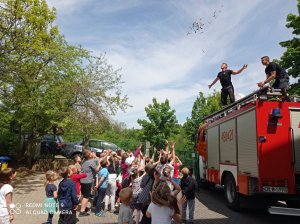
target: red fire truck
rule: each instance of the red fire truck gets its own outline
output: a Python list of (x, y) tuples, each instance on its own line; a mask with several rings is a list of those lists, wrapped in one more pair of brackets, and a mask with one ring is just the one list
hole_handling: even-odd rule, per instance
[[(224, 186), (225, 199), (229, 207), (233, 209), (239, 209), (239, 195), (250, 196), (260, 194), (265, 195), (275, 201), (279, 200), (286, 201), (286, 205), (300, 205), (300, 99), (296, 97), (291, 97), (291, 102), (286, 102), (280, 92), (274, 90), (269, 92), (265, 88), (251, 94), (221, 110), (216, 112), (205, 118), (202, 125), (200, 126), (198, 134), (197, 151), (199, 155), (199, 170), (200, 180), (212, 184)], [(269, 212), (277, 214), (300, 215), (299, 209), (289, 209), (286, 207), (270, 207)]]

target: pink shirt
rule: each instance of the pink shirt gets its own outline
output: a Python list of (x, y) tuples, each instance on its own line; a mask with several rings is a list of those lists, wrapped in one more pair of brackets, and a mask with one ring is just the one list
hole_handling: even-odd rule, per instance
[(121, 162), (122, 177), (123, 181), (124, 180), (129, 178), (129, 174), (127, 168), (129, 167), (124, 163), (126, 162)]
[(175, 178), (179, 178), (179, 163), (175, 163), (173, 164), (174, 168), (174, 173), (173, 177)]

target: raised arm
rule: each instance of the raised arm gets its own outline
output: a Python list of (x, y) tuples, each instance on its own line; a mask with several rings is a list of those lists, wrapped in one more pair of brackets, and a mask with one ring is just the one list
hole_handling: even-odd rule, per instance
[(174, 164), (176, 158), (175, 153), (175, 142), (174, 142), (171, 147), (172, 147), (172, 157), (171, 164)]
[(182, 163), (178, 156), (176, 156), (177, 159), (179, 163), (179, 167), (180, 165), (181, 167)]
[(154, 166), (158, 164), (160, 161), (162, 155), (162, 151), (161, 149), (159, 156), (158, 161), (154, 162), (153, 164)]
[(143, 144), (140, 144), (139, 146), (134, 153), (134, 157), (136, 157), (140, 154), (141, 148)]
[(213, 82), (209, 85), (208, 84), (209, 90), (218, 80), (219, 82), (219, 77), (216, 77)]
[(155, 161), (154, 162), (155, 158), (155, 155), (157, 150), (154, 146), (154, 151), (150, 160), (150, 162), (154, 163)]
[(167, 139), (166, 142), (165, 140), (166, 146), (165, 150), (168, 154), (169, 150), (169, 143)]
[(232, 73), (234, 75), (240, 74), (242, 71), (246, 69), (248, 65), (246, 64), (244, 64), (242, 68), (238, 70), (233, 70)]

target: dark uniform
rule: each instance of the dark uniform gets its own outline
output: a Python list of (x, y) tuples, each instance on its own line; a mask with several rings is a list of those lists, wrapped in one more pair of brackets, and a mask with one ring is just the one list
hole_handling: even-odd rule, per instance
[(288, 89), (289, 85), (289, 77), (287, 73), (281, 66), (276, 63), (272, 62), (271, 61), (265, 69), (265, 72), (268, 77), (271, 75), (271, 72), (276, 71), (275, 83), (271, 86), (276, 89), (282, 89), (284, 92)]
[(234, 89), (231, 80), (231, 76), (233, 72), (232, 70), (227, 70), (219, 72), (217, 76), (220, 80), (221, 86), (222, 86), (221, 93), (221, 99), (222, 105), (227, 105), (227, 99), (229, 95), (230, 101), (230, 103), (233, 103), (235, 101), (234, 94)]

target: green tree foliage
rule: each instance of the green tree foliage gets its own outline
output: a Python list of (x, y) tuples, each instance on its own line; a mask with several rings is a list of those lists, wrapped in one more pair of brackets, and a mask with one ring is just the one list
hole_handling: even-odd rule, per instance
[(110, 116), (115, 114), (118, 109), (125, 110), (128, 105), (127, 102), (127, 96), (122, 96), (121, 82), (121, 76), (119, 73), (120, 70), (114, 70), (112, 66), (108, 64), (104, 54), (98, 57), (89, 58), (89, 65), (80, 73), (77, 76), (73, 83), (69, 94), (74, 97), (72, 108), (69, 113), (60, 124), (64, 129), (73, 132), (84, 135), (86, 141), (90, 135), (100, 134), (104, 132), (104, 130), (108, 129), (110, 125)]
[(26, 155), (30, 158), (35, 152), (38, 136), (58, 129), (55, 127), (62, 127), (66, 129), (78, 128), (79, 132), (90, 134), (94, 132), (93, 125), (99, 128), (103, 124), (110, 122), (109, 116), (115, 113), (117, 109), (125, 109), (127, 105), (127, 97), (121, 95), (121, 78), (118, 70), (114, 70), (106, 61), (104, 55), (97, 57), (91, 56), (89, 52), (79, 47), (69, 45), (59, 32), (58, 27), (53, 24), (56, 18), (56, 9), (49, 9), (45, 0), (0, 0), (0, 69), (1, 73), (0, 80), (0, 91), (1, 111), (7, 111), (9, 115), (5, 117), (7, 123), (7, 118), (18, 128), (19, 133), (26, 131), (30, 133), (28, 149)]
[(170, 141), (174, 141), (176, 143), (175, 146), (176, 150), (179, 151), (185, 151), (189, 150), (188, 144), (189, 140), (184, 128), (183, 125), (178, 125), (178, 133), (174, 134), (173, 133), (169, 139)]
[(288, 14), (286, 27), (289, 28), (293, 29), (293, 34), (295, 35), (293, 39), (281, 42), (280, 43), (281, 46), (287, 48), (280, 60), (281, 65), (285, 68), (288, 69), (288, 74), (294, 78), (298, 78), (298, 82), (290, 86), (292, 87), (290, 91), (293, 94), (300, 94), (300, 78), (299, 80), (300, 74), (300, 37), (299, 39), (300, 31), (300, 0), (298, 0), (297, 9), (298, 7), (298, 15), (292, 14)]
[(219, 92), (215, 92), (207, 97), (205, 97), (203, 93), (199, 91), (199, 94), (196, 99), (193, 105), (193, 108), (191, 113), (191, 117), (187, 119), (183, 127), (184, 127), (186, 134), (187, 135), (189, 140), (188, 144), (191, 149), (194, 149), (195, 145), (195, 136), (201, 123), (203, 122), (203, 118), (216, 111), (220, 109), (221, 109), (221, 105), (220, 94)]
[(118, 146), (126, 151), (132, 151), (137, 148), (142, 141), (141, 138), (141, 130), (137, 129), (129, 129), (121, 123), (113, 123), (105, 132), (99, 136), (96, 136), (96, 138), (104, 139), (104, 140), (112, 142), (118, 145)]
[(158, 103), (156, 98), (153, 98), (153, 104), (150, 104), (145, 108), (146, 114), (149, 120), (142, 119), (138, 119), (138, 124), (143, 127), (142, 132), (142, 139), (146, 141), (146, 140), (150, 141), (151, 145), (160, 149), (165, 147), (165, 140), (169, 138), (172, 134), (176, 134), (178, 131), (178, 124), (175, 113), (175, 110), (170, 107), (168, 98), (163, 103)]

